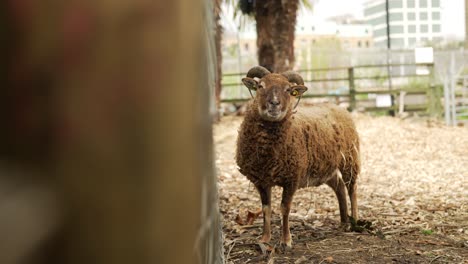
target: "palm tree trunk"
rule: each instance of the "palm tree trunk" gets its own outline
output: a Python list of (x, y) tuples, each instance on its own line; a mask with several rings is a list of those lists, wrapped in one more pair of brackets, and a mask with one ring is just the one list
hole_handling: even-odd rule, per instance
[(284, 1), (271, 0), (267, 1), (257, 2), (255, 8), (255, 17), (257, 24), (257, 43), (259, 64), (274, 72), (281, 72), (292, 69), (294, 62), (294, 35), (298, 5), (298, 0)]
[(255, 7), (255, 15), (257, 35), (257, 41), (258, 59), (259, 65), (263, 66), (271, 71), (274, 71), (275, 59), (274, 53), (273, 38), (273, 29), (272, 27), (274, 18), (271, 12), (271, 6), (276, 1), (257, 1)]
[(294, 34), (298, 5), (298, 0), (294, 0), (292, 1), (274, 1), (274, 16), (273, 31), (274, 39), (273, 39), (275, 55), (275, 72), (281, 72), (292, 69), (294, 60)]

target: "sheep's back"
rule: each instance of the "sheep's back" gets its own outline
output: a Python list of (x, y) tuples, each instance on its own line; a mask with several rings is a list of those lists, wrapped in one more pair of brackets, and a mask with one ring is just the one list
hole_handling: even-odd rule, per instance
[(319, 185), (325, 182), (332, 176), (334, 171), (338, 168), (342, 171), (352, 169), (356, 175), (359, 171), (359, 141), (353, 120), (346, 110), (334, 105), (328, 104), (319, 104), (312, 107), (299, 109), (294, 118), (295, 126), (299, 127), (307, 149), (307, 158), (309, 162), (307, 170), (307, 175), (302, 182), (302, 185)]

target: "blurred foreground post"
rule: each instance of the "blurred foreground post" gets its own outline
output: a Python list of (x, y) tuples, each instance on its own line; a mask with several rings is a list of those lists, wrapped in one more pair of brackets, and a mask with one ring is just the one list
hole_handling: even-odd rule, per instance
[[(212, 38), (205, 25), (211, 15), (202, 0), (191, 1), (77, 0), (17, 1), (11, 0), (0, 3), (4, 54), (7, 59), (2, 61), (2, 87), (1, 162), (28, 175), (24, 182), (47, 193), (40, 207), (36, 206), (35, 192), (25, 200), (27, 214), (17, 213), (15, 207), (8, 212), (9, 218), (19, 221), (0, 222), (0, 230), (11, 230), (10, 238), (18, 234), (8, 226), (24, 224), (25, 215), (31, 219), (46, 219), (36, 224), (34, 228), (48, 230), (14, 255), (2, 251), (8, 243), (0, 244), (0, 263), (214, 263), (220, 256), (215, 184), (212, 160), (211, 117), (209, 113), (209, 86), (212, 80), (207, 75), (206, 42)], [(5, 173), (4, 178), (15, 181), (16, 175)], [(2, 195), (0, 199), (0, 218), (5, 207), (1, 206), (5, 199)], [(23, 230), (24, 239), (29, 240), (28, 230)], [(11, 246), (16, 250), (25, 244), (18, 243)]]
[(465, 41), (464, 45), (465, 49), (468, 49), (468, 0), (463, 1), (465, 2)]

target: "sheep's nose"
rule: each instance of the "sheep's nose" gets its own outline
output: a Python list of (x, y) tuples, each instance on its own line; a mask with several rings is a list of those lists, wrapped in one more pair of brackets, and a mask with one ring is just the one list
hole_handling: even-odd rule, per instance
[(280, 103), (277, 99), (273, 99), (269, 101), (270, 104), (274, 106), (276, 106), (280, 104)]

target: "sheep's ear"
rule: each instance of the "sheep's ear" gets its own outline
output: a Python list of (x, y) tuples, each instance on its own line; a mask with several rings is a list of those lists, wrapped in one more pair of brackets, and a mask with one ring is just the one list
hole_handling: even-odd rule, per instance
[(242, 79), (243, 84), (248, 88), (252, 90), (255, 90), (256, 91), (258, 87), (258, 82), (252, 78), (248, 77), (246, 77)]
[(291, 87), (291, 92), (289, 93), (293, 96), (303, 96), (301, 95), (309, 89), (306, 86), (302, 85), (296, 85)]

